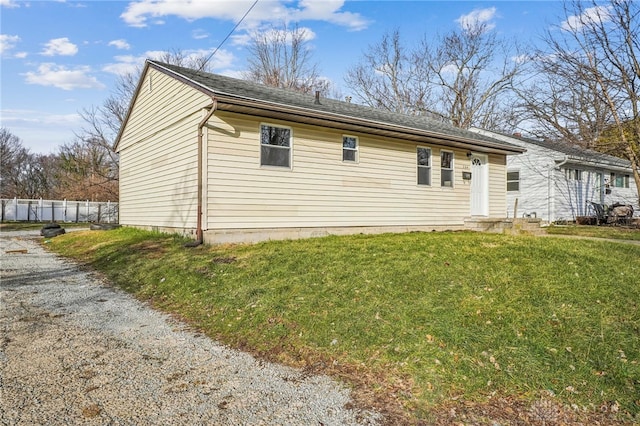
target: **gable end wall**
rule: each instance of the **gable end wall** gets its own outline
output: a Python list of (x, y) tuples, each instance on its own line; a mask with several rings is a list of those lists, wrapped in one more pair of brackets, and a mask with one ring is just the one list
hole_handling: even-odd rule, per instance
[(196, 226), (197, 196), (197, 127), (203, 116), (202, 109), (212, 103), (209, 97), (161, 73), (149, 68), (134, 102), (132, 110), (118, 145), (120, 157), (120, 224), (157, 228), (177, 228), (183, 230), (193, 230)]

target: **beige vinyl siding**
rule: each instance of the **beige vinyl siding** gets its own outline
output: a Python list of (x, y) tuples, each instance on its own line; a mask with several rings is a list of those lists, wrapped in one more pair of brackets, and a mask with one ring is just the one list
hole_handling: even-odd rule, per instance
[(494, 217), (501, 218), (505, 217), (506, 208), (506, 175), (507, 171), (506, 162), (506, 156), (493, 154), (488, 156), (489, 170), (489, 185), (488, 189), (489, 193), (489, 216)]
[[(462, 225), (464, 218), (469, 216), (470, 201), (469, 184), (462, 180), (461, 167), (470, 165), (465, 151), (442, 148), (454, 152), (454, 188), (441, 188), (439, 161), (433, 161), (431, 186), (417, 185), (416, 144), (362, 134), (355, 134), (359, 139), (359, 163), (342, 162), (342, 131), (275, 121), (262, 121), (256, 118), (219, 112), (212, 118), (208, 134), (208, 152), (207, 195), (208, 229), (295, 227), (392, 226)], [(260, 167), (259, 124), (287, 125), (292, 128), (292, 168)], [(491, 194), (490, 201), (491, 213), (502, 218), (504, 210), (504, 156), (490, 156), (489, 174), (492, 191), (499, 186), (498, 194)], [(427, 144), (418, 145), (432, 147), (432, 158), (439, 159), (441, 147)]]
[[(175, 80), (151, 69), (143, 81), (118, 147), (120, 155), (120, 223), (128, 225), (138, 225), (177, 228), (195, 228), (197, 207), (197, 127), (203, 116), (202, 108), (212, 103), (209, 97)], [(149, 78), (151, 78), (151, 92), (149, 88)]]

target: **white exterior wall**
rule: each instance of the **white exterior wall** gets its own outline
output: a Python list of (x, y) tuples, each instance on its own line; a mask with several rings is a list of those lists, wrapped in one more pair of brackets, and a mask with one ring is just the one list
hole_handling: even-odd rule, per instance
[(164, 228), (195, 229), (197, 206), (197, 127), (203, 116), (202, 109), (211, 103), (210, 98), (195, 90), (150, 68), (148, 73), (144, 78), (118, 146), (120, 157), (120, 224)]
[[(610, 185), (610, 178), (611, 170), (607, 168), (590, 167), (585, 165), (568, 163), (554, 173), (556, 181), (556, 202), (557, 207), (555, 220), (561, 220), (573, 221), (578, 216), (587, 216), (595, 214), (588, 206), (588, 201), (610, 205), (617, 203), (630, 204), (634, 207), (636, 217), (639, 212), (638, 204), (634, 182), (630, 172), (613, 172), (617, 174), (629, 175), (630, 183), (630, 188), (617, 188)], [(567, 179), (566, 170), (577, 170), (581, 171), (581, 180)], [(607, 188), (611, 193), (606, 193)]]
[[(620, 188), (609, 185), (610, 194), (604, 194), (604, 204), (611, 205), (617, 202), (625, 204), (629, 204), (634, 206), (634, 216), (640, 216), (640, 206), (638, 203), (638, 194), (634, 179), (630, 171), (627, 173), (623, 173), (629, 175), (629, 188)], [(605, 170), (604, 178), (605, 184), (609, 183), (610, 172)], [(618, 172), (618, 174), (624, 174), (619, 172)]]
[[(264, 121), (260, 119), (217, 112), (208, 125), (207, 185), (207, 230), (331, 227), (448, 226), (464, 226), (464, 218), (470, 216), (470, 182), (462, 180), (462, 170), (468, 171), (470, 164), (465, 151), (424, 144), (418, 144), (361, 134), (347, 133), (358, 138), (358, 163), (342, 162), (342, 131), (276, 121)], [(261, 123), (290, 127), (292, 131), (292, 169), (260, 166), (260, 140), (259, 129)], [(492, 217), (504, 217), (505, 206), (505, 157), (498, 155), (489, 155), (489, 212)], [(432, 151), (432, 186), (417, 185), (416, 146), (430, 147)], [(454, 188), (440, 188), (440, 149), (454, 152)]]
[[(556, 205), (554, 221), (571, 221), (575, 220), (577, 216), (587, 216), (592, 214), (587, 204), (587, 201), (598, 203), (602, 203), (603, 199), (604, 182), (602, 178), (603, 171), (594, 169), (586, 168), (582, 166), (571, 164), (566, 164), (559, 169), (555, 169), (553, 174), (555, 181), (555, 205)], [(576, 169), (581, 170), (582, 180), (567, 179), (567, 170), (574, 170)]]
[(509, 157), (502, 155), (493, 154), (488, 156), (489, 160), (489, 217), (494, 218), (503, 218), (507, 217), (505, 213), (507, 208), (506, 199), (506, 172)]
[[(558, 205), (557, 201), (550, 201), (555, 199), (556, 188), (555, 184), (550, 184), (549, 178), (554, 176), (556, 171), (554, 158), (561, 159), (556, 152), (535, 146), (527, 147), (527, 153), (509, 157), (507, 161), (507, 172), (520, 171), (520, 180), (519, 191), (507, 191), (507, 201), (509, 217), (521, 217), (529, 215), (548, 220)], [(516, 206), (517, 199), (517, 211), (514, 210)]]

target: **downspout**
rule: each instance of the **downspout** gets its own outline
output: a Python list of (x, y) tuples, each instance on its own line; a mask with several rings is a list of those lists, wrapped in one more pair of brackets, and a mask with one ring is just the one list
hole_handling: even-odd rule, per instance
[(197, 161), (198, 163), (197, 168), (198, 178), (197, 211), (197, 215), (196, 238), (195, 245), (200, 245), (204, 243), (202, 224), (203, 198), (203, 146), (203, 129), (204, 127), (215, 112), (217, 107), (217, 99), (212, 96), (212, 103), (209, 107), (209, 112), (198, 125), (198, 141)]
[(564, 160), (559, 163), (560, 164), (555, 164), (548, 169), (548, 220), (550, 225), (552, 221), (552, 214), (553, 210), (552, 205), (555, 205), (552, 195), (552, 182), (553, 170), (557, 169), (566, 164), (569, 160), (569, 156), (565, 154)]

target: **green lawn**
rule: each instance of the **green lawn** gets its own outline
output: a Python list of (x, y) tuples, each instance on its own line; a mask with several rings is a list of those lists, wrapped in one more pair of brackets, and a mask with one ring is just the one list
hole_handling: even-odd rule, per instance
[(174, 312), (206, 334), (225, 343), (280, 362), (337, 375), (354, 386), (359, 400), (394, 411), (395, 407), (412, 421), (434, 421), (434, 413), (457, 402), (482, 403), (498, 397), (532, 402), (544, 398), (597, 413), (601, 404), (614, 402), (619, 409), (615, 419), (632, 422), (640, 418), (640, 246), (599, 241), (455, 232), (333, 237), (243, 245), (183, 247), (184, 240), (172, 236), (129, 229), (110, 231), (76, 232), (52, 239), (49, 248), (80, 260), (105, 273), (117, 285), (167, 311)]
[(561, 235), (569, 235), (587, 237), (630, 240), (640, 240), (640, 228), (633, 228), (618, 226), (593, 226), (571, 225), (555, 225), (545, 228), (548, 234)]

